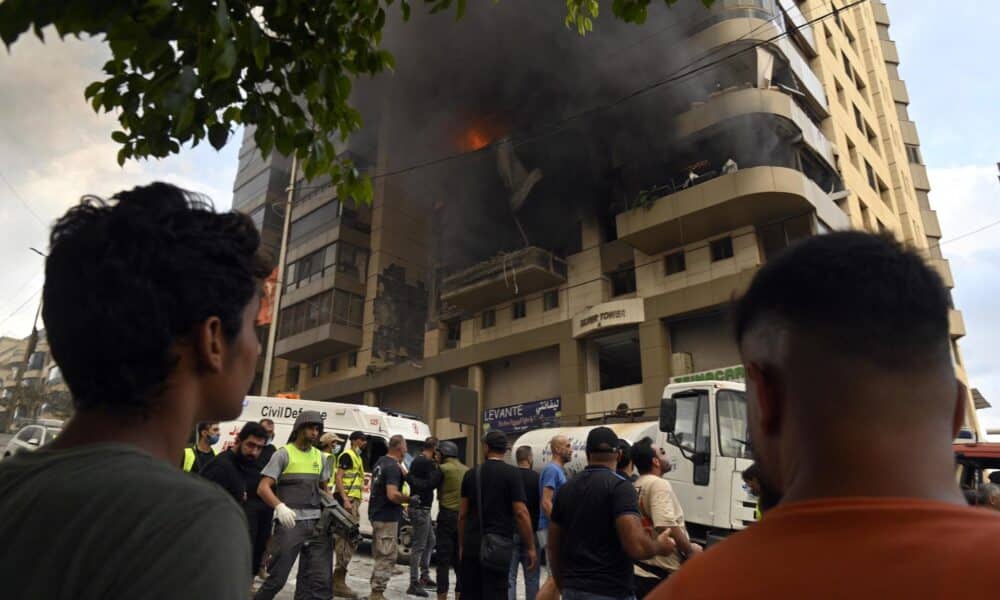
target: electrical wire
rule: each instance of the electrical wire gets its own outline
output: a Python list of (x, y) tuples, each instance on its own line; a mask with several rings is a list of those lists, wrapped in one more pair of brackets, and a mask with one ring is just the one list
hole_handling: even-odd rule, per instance
[[(788, 28), (778, 34), (704, 64), (692, 67), (700, 58), (665, 77), (645, 85), (605, 104), (597, 105), (543, 125), (539, 128), (550, 130), (518, 136), (509, 136), (474, 150), (458, 152), (420, 162), (398, 169), (370, 175), (370, 179), (374, 180), (404, 174), (468, 156), (485, 153), (507, 143), (516, 147), (528, 142), (559, 133), (569, 124), (587, 116), (603, 113), (646, 93), (664, 86), (681, 82), (695, 75), (743, 54), (748, 53), (788, 36), (806, 26), (810, 26), (864, 3), (870, 0), (855, 0), (850, 3), (808, 21), (799, 26)], [(312, 189), (308, 186), (302, 186), (303, 190)]]
[(28, 204), (0, 170), (0, 178), (27, 212), (33, 217), (38, 224), (42, 226), (43, 230), (47, 231), (48, 227), (43, 220)]

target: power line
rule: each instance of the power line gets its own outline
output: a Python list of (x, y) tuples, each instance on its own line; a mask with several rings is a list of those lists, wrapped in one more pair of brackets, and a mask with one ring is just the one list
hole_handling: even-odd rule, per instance
[(40, 293), (41, 293), (43, 288), (39, 287), (35, 292), (28, 297), (25, 301), (6, 317), (0, 322), (0, 326), (3, 326), (5, 324), (14, 316), (19, 312)]
[[(493, 149), (505, 144), (518, 145), (557, 133), (567, 124), (587, 116), (612, 109), (634, 98), (666, 85), (678, 82), (729, 60), (735, 57), (755, 50), (763, 46), (770, 44), (799, 30), (802, 26), (796, 26), (769, 38), (705, 64), (682, 71), (678, 71), (665, 78), (655, 81), (607, 103), (589, 108), (543, 126), (554, 129), (535, 134), (527, 134), (517, 138), (511, 137), (494, 142), (476, 150), (460, 152), (421, 162), (399, 169), (382, 173), (376, 173), (371, 176), (371, 180), (398, 175)], [(803, 26), (817, 23), (870, 0), (856, 0), (849, 4), (806, 22)]]
[(28, 204), (3, 174), (0, 170), (0, 180), (2, 180), (10, 190), (14, 196), (21, 204), (26, 211), (29, 212), (42, 228), (47, 231), (48, 227), (43, 220)]
[[(569, 123), (590, 115), (597, 114), (614, 108), (634, 98), (669, 84), (680, 82), (696, 74), (716, 66), (736, 57), (753, 51), (790, 35), (806, 26), (813, 25), (839, 13), (869, 1), (870, 0), (856, 0), (849, 4), (831, 11), (797, 26), (787, 28), (780, 33), (717, 59), (697, 66), (695, 65), (725, 46), (716, 47), (663, 78), (650, 83), (612, 101), (601, 105), (597, 105), (565, 117), (540, 126), (544, 131), (533, 134), (529, 133), (518, 137), (511, 136), (488, 144), (478, 149), (458, 152), (420, 162), (395, 170), (371, 174), (372, 180), (404, 174), (424, 168), (492, 150), (506, 144), (516, 146), (558, 133)], [(742, 41), (783, 14), (779, 12), (774, 16), (731, 43)], [(298, 186), (299, 190), (303, 191), (328, 187), (332, 187), (330, 183), (316, 186)]]

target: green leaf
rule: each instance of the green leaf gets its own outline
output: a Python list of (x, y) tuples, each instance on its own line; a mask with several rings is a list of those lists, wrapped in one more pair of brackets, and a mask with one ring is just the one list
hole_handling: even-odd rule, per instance
[(209, 127), (208, 136), (210, 144), (217, 150), (221, 150), (225, 145), (229, 135), (229, 130), (227, 126), (220, 124), (216, 124)]
[(221, 53), (215, 63), (215, 76), (212, 81), (216, 81), (228, 78), (232, 75), (237, 59), (237, 52), (235, 44), (229, 39), (223, 40), (223, 48)]
[(121, 131), (114, 131), (111, 135), (111, 139), (117, 143), (124, 144), (128, 142), (129, 136), (125, 132)]
[(103, 82), (97, 81), (88, 85), (84, 92), (84, 96), (86, 99), (90, 99), (100, 91), (104, 85)]

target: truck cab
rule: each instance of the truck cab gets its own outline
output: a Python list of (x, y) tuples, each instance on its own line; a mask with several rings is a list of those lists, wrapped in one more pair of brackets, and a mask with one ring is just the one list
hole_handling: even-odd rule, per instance
[(665, 387), (661, 402), (659, 424), (662, 446), (673, 469), (663, 477), (669, 480), (685, 513), (685, 518), (691, 537), (709, 545), (754, 522), (754, 513), (757, 500), (742, 481), (742, 471), (752, 464), (749, 442), (745, 384), (726, 381), (701, 381), (671, 384)]

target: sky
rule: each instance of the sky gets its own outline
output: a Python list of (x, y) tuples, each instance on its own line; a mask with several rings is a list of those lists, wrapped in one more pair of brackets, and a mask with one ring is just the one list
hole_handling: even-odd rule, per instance
[[(50, 33), (44, 45), (33, 36), (23, 36), (8, 52), (0, 52), (0, 209), (0, 335), (23, 336), (29, 334), (43, 280), (42, 259), (29, 249), (46, 250), (48, 225), (84, 194), (105, 195), (159, 179), (207, 194), (221, 210), (230, 206), (240, 138), (238, 134), (218, 153), (207, 144), (183, 149), (180, 155), (159, 161), (129, 162), (121, 169), (115, 161), (116, 146), (109, 138), (117, 123), (113, 115), (94, 113), (84, 99), (83, 88), (98, 77), (108, 51), (95, 41), (60, 40)], [(1000, 292), (1000, 223), (1000, 193), (997, 164), (1000, 157), (1000, 84), (995, 58), (1000, 55), (1000, 11), (993, 10), (990, 0), (948, 0), (946, 15), (939, 0), (888, 0), (892, 33), (901, 57), (900, 73), (909, 88), (911, 118), (917, 123), (924, 162), (928, 167), (932, 188), (931, 201), (938, 214), (943, 233), (942, 250), (951, 265), (956, 284), (954, 302), (964, 314), (968, 335), (959, 343), (971, 382), (997, 407), (978, 413), (985, 427), (1000, 428), (1000, 364), (990, 341), (1000, 337), (1000, 312), (995, 308)]]

